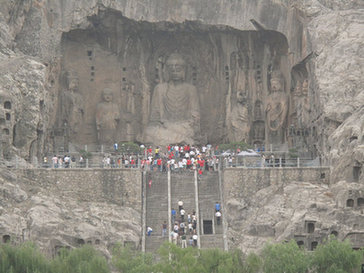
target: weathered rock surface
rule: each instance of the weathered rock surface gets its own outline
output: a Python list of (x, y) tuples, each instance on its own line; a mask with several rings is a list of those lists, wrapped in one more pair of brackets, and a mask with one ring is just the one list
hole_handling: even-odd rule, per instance
[(364, 173), (363, 169), (364, 161), (364, 106), (361, 106), (335, 130), (329, 139), (329, 144), (331, 148), (330, 157), (332, 161), (332, 165), (336, 167), (332, 171), (333, 176), (336, 181), (344, 180), (348, 182), (355, 182), (364, 183)]
[[(227, 206), (227, 220), (229, 224), (229, 230), (228, 237), (230, 247), (240, 247), (244, 252), (255, 251), (260, 248), (267, 242), (278, 242), (293, 239), (297, 241), (302, 241), (305, 248), (311, 249), (311, 243), (315, 241), (320, 242), (331, 234), (336, 234), (339, 239), (345, 239), (350, 232), (359, 232), (363, 230), (364, 217), (361, 212), (364, 207), (353, 207), (348, 208), (346, 203), (347, 199), (352, 198), (356, 200), (358, 196), (363, 196), (364, 185), (358, 184), (353, 184), (341, 183), (332, 188), (327, 185), (321, 185), (291, 181), (293, 182), (282, 187), (270, 186), (261, 190), (246, 198), (229, 200)], [(314, 223), (314, 228), (312, 231), (308, 229), (308, 223)]]
[(55, 194), (43, 187), (28, 186), (28, 180), (18, 179), (17, 184), (6, 182), (4, 178), (0, 176), (0, 233), (3, 241), (7, 240), (5, 236), (10, 236), (10, 240), (19, 243), (28, 240), (34, 241), (45, 251), (50, 255), (55, 255), (58, 249), (62, 247), (70, 248), (80, 246), (84, 244), (91, 244), (104, 253), (108, 257), (110, 257), (113, 246), (118, 243), (122, 244), (129, 244), (133, 247), (140, 248), (140, 241), (141, 229), (140, 222), (141, 216), (139, 211), (132, 208), (106, 202), (80, 201), (79, 199)]
[[(299, 234), (308, 246), (312, 241), (306, 233), (302, 235), (306, 220), (321, 224), (318, 230), (338, 231), (340, 236), (350, 231), (364, 230), (363, 221), (358, 209), (347, 208), (346, 200), (362, 198), (364, 150), (363, 146), (364, 116), (363, 108), (364, 102), (363, 78), (364, 38), (363, 25), (364, 19), (364, 3), (359, 0), (316, 0), (296, 1), (284, 0), (234, 1), (226, 0), (180, 1), (118, 0), (48, 1), (36, 0), (16, 1), (0, 0), (0, 89), (1, 156), (15, 165), (16, 155), (30, 162), (42, 158), (44, 151), (50, 151), (51, 142), (49, 137), (55, 123), (58, 100), (58, 83), (61, 72), (61, 45), (62, 35), (76, 29), (87, 29), (91, 24), (90, 17), (107, 8), (120, 12), (126, 17), (137, 22), (165, 22), (172, 25), (178, 22), (199, 20), (206, 25), (225, 25), (241, 30), (252, 30), (253, 26), (249, 20), (255, 19), (267, 28), (281, 32), (286, 36), (289, 49), (289, 58), (292, 66), (298, 63), (313, 50), (316, 54), (307, 65), (310, 82), (309, 99), (310, 106), (309, 121), (318, 134), (312, 141), (325, 162), (332, 165), (331, 181), (336, 184), (329, 187), (295, 183), (278, 189), (271, 187), (257, 191), (250, 198), (232, 199), (228, 201), (232, 244), (247, 250), (257, 248), (270, 237), (280, 241)], [(138, 241), (140, 229), (138, 225), (140, 216), (131, 209), (124, 209), (108, 203), (80, 202), (69, 197), (61, 197), (38, 188), (33, 194), (23, 188), (24, 184), (16, 184), (14, 174), (4, 172), (0, 187), (0, 232), (26, 239), (36, 239), (45, 248), (53, 249), (57, 246), (75, 246), (89, 241), (101, 247), (108, 254), (107, 242), (123, 240)], [(11, 109), (3, 107), (5, 100), (11, 103)]]

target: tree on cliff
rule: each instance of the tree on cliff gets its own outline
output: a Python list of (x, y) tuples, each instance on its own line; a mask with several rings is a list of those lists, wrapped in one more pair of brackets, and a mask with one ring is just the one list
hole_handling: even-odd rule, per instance
[(348, 241), (340, 242), (334, 237), (330, 237), (324, 244), (320, 244), (315, 251), (312, 256), (312, 261), (311, 265), (315, 272), (326, 273), (339, 273), (356, 272), (353, 270), (358, 270), (360, 266), (363, 259), (364, 254), (364, 250), (353, 250), (349, 242)]
[(264, 272), (287, 273), (305, 273), (309, 267), (309, 258), (305, 251), (301, 248), (300, 248), (294, 240), (287, 243), (271, 244), (267, 244), (264, 248), (262, 254), (263, 264), (263, 268)]

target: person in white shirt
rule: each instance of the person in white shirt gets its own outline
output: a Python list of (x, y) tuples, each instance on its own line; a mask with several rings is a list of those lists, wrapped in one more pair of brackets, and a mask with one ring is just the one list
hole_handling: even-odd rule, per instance
[(183, 201), (181, 200), (178, 201), (179, 210), (180, 212), (183, 208)]
[(195, 234), (191, 237), (193, 238), (194, 245), (196, 248), (197, 244), (198, 236)]
[(180, 211), (181, 219), (182, 222), (184, 222), (185, 209), (184, 211), (183, 207)]
[(207, 148), (208, 147), (204, 146), (202, 148), (202, 153), (206, 153)]
[(217, 224), (218, 225), (220, 225), (221, 221), (221, 213), (222, 212), (218, 211), (215, 213)]

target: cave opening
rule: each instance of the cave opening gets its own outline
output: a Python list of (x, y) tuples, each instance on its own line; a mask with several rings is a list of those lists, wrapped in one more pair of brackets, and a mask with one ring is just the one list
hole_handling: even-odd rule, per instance
[(9, 235), (3, 235), (2, 238), (3, 243), (10, 243), (11, 236)]
[(348, 199), (346, 202), (346, 206), (349, 207), (354, 207), (354, 200), (352, 199)]
[(313, 233), (315, 230), (315, 223), (311, 222), (310, 222), (308, 223), (307, 224), (307, 233)]
[(85, 243), (86, 242), (82, 239), (80, 238), (79, 237), (76, 241), (78, 245), (84, 245)]
[(314, 233), (315, 229), (315, 221), (309, 220), (308, 222), (306, 219), (304, 226), (306, 234), (307, 233)]
[(9, 101), (5, 101), (4, 104), (4, 109), (11, 109), (11, 102)]
[(362, 167), (360, 166), (354, 166), (353, 169), (353, 181), (355, 182), (359, 182), (359, 179), (361, 175), (362, 171)]
[(318, 242), (317, 241), (313, 241), (312, 243), (311, 241), (311, 245), (310, 250), (313, 251), (317, 248), (318, 244)]
[(298, 247), (303, 248), (304, 246), (304, 241), (297, 241), (297, 243)]

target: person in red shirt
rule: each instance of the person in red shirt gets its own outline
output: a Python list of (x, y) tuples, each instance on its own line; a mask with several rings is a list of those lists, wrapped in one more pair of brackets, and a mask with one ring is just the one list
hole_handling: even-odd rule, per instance
[(186, 151), (187, 153), (187, 145), (186, 145), (183, 147), (185, 153)]
[(189, 158), (187, 161), (187, 169), (190, 169), (192, 162)]
[(202, 159), (198, 161), (198, 163), (201, 169), (205, 166), (204, 165), (205, 161)]
[(200, 180), (202, 177), (203, 172), (202, 169), (199, 169), (198, 172), (198, 179)]
[(169, 145), (167, 147), (169, 153), (171, 150), (171, 146)]
[(162, 160), (160, 157), (157, 161), (157, 164), (160, 171), (162, 171)]

